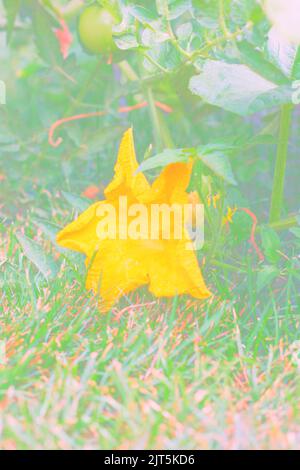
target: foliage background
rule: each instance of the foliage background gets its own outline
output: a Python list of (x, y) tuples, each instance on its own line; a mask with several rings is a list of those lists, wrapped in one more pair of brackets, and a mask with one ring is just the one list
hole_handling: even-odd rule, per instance
[[(300, 51), (269, 35), (271, 26), (258, 2), (251, 0), (186, 0), (118, 2), (117, 9), (123, 21), (113, 36), (119, 50), (111, 58), (86, 54), (77, 37), (77, 23), (82, 2), (11, 0), (2, 2), (0, 28), (1, 79), (6, 83), (7, 104), (0, 106), (1, 125), (0, 200), (0, 339), (5, 343), (6, 359), (0, 366), (0, 447), (5, 448), (299, 448), (299, 254), (300, 238), (299, 215), (299, 109), (294, 106), (290, 132), (286, 184), (280, 218), (272, 216), (269, 224), (272, 187), (278, 216), (278, 193), (273, 180), (277, 146), (289, 136), (279, 134), (280, 122), (292, 106), (293, 83), (300, 79)], [(108, 316), (99, 316), (95, 300), (84, 289), (85, 270), (82, 257), (60, 250), (55, 244), (55, 233), (91, 202), (82, 194), (93, 185), (99, 188), (98, 198), (112, 175), (118, 144), (124, 130), (133, 125), (138, 156), (150, 179), (171, 159), (182, 158), (184, 148), (197, 159), (192, 186), (206, 203), (206, 244), (199, 260), (214, 298), (205, 304), (181, 297), (167, 301), (154, 299), (144, 290), (124, 299)], [(59, 118), (105, 110), (105, 116), (66, 123), (54, 135), (64, 140), (56, 149), (48, 143), (48, 130)], [(63, 60), (54, 30), (60, 28), (59, 17), (63, 15), (74, 37), (67, 60)], [(259, 219), (255, 239), (264, 258), (259, 257), (249, 242), (253, 220), (246, 211), (236, 210), (230, 223), (222, 224), (229, 208), (249, 209)], [(132, 106), (147, 100), (146, 108), (120, 114), (119, 106)], [(154, 106), (156, 100), (173, 108), (170, 114)]]

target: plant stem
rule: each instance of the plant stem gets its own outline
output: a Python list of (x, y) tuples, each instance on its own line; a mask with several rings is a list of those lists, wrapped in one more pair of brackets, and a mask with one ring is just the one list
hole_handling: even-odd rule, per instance
[(168, 4), (166, 1), (165, 8), (165, 15), (167, 23), (167, 27), (169, 35), (171, 39), (171, 41), (175, 48), (184, 56), (188, 59), (192, 58), (191, 57), (191, 54), (187, 51), (181, 47), (175, 34), (172, 28), (169, 12), (169, 9)]
[(205, 54), (215, 47), (216, 47), (223, 44), (222, 43), (230, 40), (234, 40), (240, 36), (244, 35), (245, 31), (249, 30), (253, 27), (253, 23), (252, 22), (248, 22), (243, 29), (240, 28), (233, 32), (226, 32), (228, 33), (211, 40), (207, 41), (205, 45), (201, 48), (200, 49), (193, 52), (190, 57), (192, 61), (196, 59), (198, 57), (203, 55), (205, 58)]
[(149, 87), (147, 90), (147, 96), (149, 105), (150, 115), (152, 122), (153, 126), (156, 151), (159, 152), (161, 151), (163, 147), (162, 143), (161, 130), (160, 122), (158, 112), (154, 101), (152, 89)]
[[(225, 202), (224, 196), (221, 200), (221, 205), (219, 211), (219, 217), (218, 226), (216, 230), (214, 231), (212, 239), (212, 245), (211, 250), (208, 256), (209, 261), (210, 260), (214, 257), (219, 245), (220, 239), (222, 234), (223, 226), (223, 221), (225, 205), (224, 200)], [(225, 193), (224, 187), (224, 183), (222, 181), (221, 186), (221, 191), (220, 189), (221, 195)]]
[(288, 229), (295, 227), (297, 227), (299, 224), (298, 220), (296, 216), (292, 216), (288, 218), (281, 220), (277, 220), (277, 221), (270, 224), (270, 227), (277, 231), (280, 231)]
[(283, 203), (285, 178), (288, 148), (292, 117), (293, 105), (288, 104), (282, 106), (281, 110), (280, 123), (279, 137), (277, 150), (277, 154), (274, 177), (273, 184), (272, 196), (270, 214), (270, 223), (273, 223), (279, 220), (281, 215)]
[(226, 36), (227, 36), (229, 32), (227, 28), (225, 17), (224, 6), (224, 0), (219, 0), (219, 20), (222, 31), (225, 37)]
[(128, 79), (128, 80), (132, 81), (136, 81), (140, 79), (129, 63), (125, 60), (124, 60), (120, 62), (119, 62), (118, 66)]
[(153, 59), (150, 54), (144, 53), (144, 57), (153, 65), (158, 68), (163, 72), (166, 74), (169, 74), (170, 72), (169, 70), (165, 68)]

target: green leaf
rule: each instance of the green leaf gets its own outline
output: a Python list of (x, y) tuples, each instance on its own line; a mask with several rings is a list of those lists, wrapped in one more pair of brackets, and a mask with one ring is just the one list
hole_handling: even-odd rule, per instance
[(225, 153), (226, 149), (223, 145), (208, 145), (207, 146), (197, 147), (197, 155), (200, 160), (215, 174), (223, 179), (228, 183), (233, 185), (237, 185), (237, 183), (233, 173), (228, 155)]
[(153, 11), (143, 6), (139, 5), (129, 5), (127, 9), (128, 11), (131, 15), (142, 23), (145, 24), (151, 23), (153, 21), (157, 20), (157, 14)]
[(161, 153), (154, 156), (144, 161), (139, 167), (138, 172), (142, 172), (153, 169), (167, 166), (168, 164), (182, 162), (188, 162), (192, 152), (184, 149), (166, 149)]
[(274, 65), (267, 60), (264, 56), (263, 53), (256, 49), (253, 45), (246, 41), (242, 41), (238, 43), (238, 47), (241, 57), (241, 61), (250, 68), (254, 71), (262, 76), (266, 79), (278, 85), (289, 84), (289, 81), (285, 74)]
[(181, 64), (181, 55), (170, 41), (152, 45), (154, 46), (149, 50), (149, 54), (153, 59), (164, 67), (170, 70), (173, 70)]
[(186, 40), (191, 38), (193, 34), (193, 26), (191, 22), (187, 22), (189, 23), (184, 23), (179, 26), (176, 30), (176, 36), (177, 36), (179, 40)]
[(47, 279), (55, 277), (58, 271), (58, 268), (52, 257), (46, 254), (43, 250), (41, 246), (34, 241), (23, 235), (19, 233), (16, 235), (19, 242), (25, 255), (35, 266), (43, 275)]
[(230, 16), (235, 24), (237, 24), (242, 27), (251, 20), (255, 24), (264, 19), (264, 14), (260, 5), (256, 2), (252, 0), (231, 0), (228, 2), (230, 9)]
[(193, 4), (197, 21), (203, 26), (210, 29), (216, 29), (219, 25), (219, 1), (213, 0), (193, 0)]
[(233, 185), (237, 185), (228, 156), (225, 152), (227, 152), (233, 149), (233, 147), (229, 147), (223, 144), (212, 144), (210, 145), (201, 146), (196, 149), (192, 148), (188, 149), (167, 149), (151, 158), (144, 161), (139, 167), (138, 172), (142, 172), (157, 168), (161, 168), (173, 163), (184, 162), (188, 162), (190, 158), (197, 156), (197, 158), (215, 174), (223, 179), (228, 183)]
[(51, 242), (55, 245), (56, 245), (56, 235), (60, 227), (54, 224), (50, 223), (46, 220), (41, 219), (36, 217), (32, 217), (31, 220), (37, 227), (41, 229), (41, 230)]
[(189, 11), (191, 12), (192, 10), (192, 1), (190, 0), (170, 0), (169, 9), (169, 19), (174, 20), (176, 19), (185, 13)]
[(137, 48), (139, 45), (135, 36), (136, 35), (130, 34), (124, 34), (124, 35), (113, 38), (118, 48), (122, 50), (127, 50), (135, 48)]
[(167, 17), (171, 20), (175, 20), (188, 11), (192, 12), (193, 9), (192, 0), (156, 0), (156, 4), (158, 12), (162, 17)]
[(9, 43), (11, 39), (17, 15), (19, 11), (20, 7), (20, 0), (4, 0), (4, 5), (6, 12), (7, 25), (6, 29), (7, 33), (7, 43)]
[(75, 262), (76, 261), (78, 257), (78, 253), (75, 253), (69, 250), (63, 248), (57, 244), (56, 240), (57, 234), (61, 229), (62, 228), (57, 225), (49, 222), (47, 220), (41, 219), (37, 217), (34, 217), (30, 220), (32, 220), (33, 224), (37, 226), (42, 232), (46, 237), (49, 241), (50, 240), (53, 245), (58, 252), (61, 253), (67, 258), (73, 262)]
[(239, 64), (230, 64), (219, 61), (208, 60), (204, 65), (202, 73), (191, 78), (189, 87), (192, 92), (200, 97), (206, 102), (237, 114), (244, 116), (292, 101), (292, 88), (289, 86), (279, 86), (267, 80), (246, 66)]
[(82, 212), (83, 212), (89, 207), (90, 203), (85, 199), (71, 193), (70, 193), (63, 191), (62, 190), (62, 195), (71, 206), (71, 207), (77, 211)]
[(260, 232), (262, 241), (262, 245), (264, 253), (269, 262), (275, 264), (279, 261), (280, 257), (279, 251), (281, 247), (281, 241), (277, 233), (271, 227), (267, 226), (262, 226)]
[(150, 48), (155, 44), (160, 43), (162, 43), (170, 40), (170, 36), (168, 32), (166, 32), (161, 24), (161, 22), (157, 22), (151, 26), (154, 26), (150, 28), (146, 27), (143, 31), (141, 37), (143, 45)]

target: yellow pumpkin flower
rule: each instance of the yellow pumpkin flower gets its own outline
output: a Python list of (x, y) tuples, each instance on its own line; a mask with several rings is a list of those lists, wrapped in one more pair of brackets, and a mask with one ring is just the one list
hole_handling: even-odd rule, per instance
[[(81, 252), (86, 255), (86, 265), (88, 270), (86, 288), (101, 296), (100, 307), (102, 311), (107, 311), (123, 296), (141, 286), (148, 285), (151, 293), (157, 297), (168, 297), (184, 294), (188, 294), (199, 299), (205, 299), (211, 295), (205, 284), (200, 270), (195, 252), (186, 246), (191, 240), (185, 229), (183, 238), (177, 239), (174, 235), (175, 228), (173, 223), (170, 239), (161, 238), (162, 227), (158, 229), (159, 238), (150, 238), (133, 239), (124, 235), (121, 199), (126, 197), (127, 205), (133, 207), (138, 204), (143, 204), (146, 208), (162, 204), (182, 206), (189, 202), (187, 188), (190, 180), (192, 163), (169, 164), (151, 186), (142, 173), (138, 171), (138, 164), (136, 159), (132, 129), (129, 129), (123, 136), (116, 165), (114, 178), (104, 192), (106, 200), (95, 203), (57, 235), (57, 243), (66, 248)], [(109, 203), (117, 217), (116, 237), (110, 238), (99, 232), (100, 222), (102, 228), (103, 216), (102, 210)]]

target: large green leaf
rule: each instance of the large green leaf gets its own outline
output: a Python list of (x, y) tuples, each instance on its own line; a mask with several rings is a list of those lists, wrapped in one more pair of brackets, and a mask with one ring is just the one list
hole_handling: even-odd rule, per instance
[(235, 185), (237, 184), (234, 176), (228, 156), (228, 151), (233, 149), (221, 144), (214, 144), (212, 145), (199, 146), (196, 150), (195, 148), (185, 149), (167, 149), (151, 158), (144, 161), (140, 166), (138, 171), (141, 172), (157, 168), (161, 168), (173, 163), (188, 162), (190, 158), (197, 158), (215, 174), (225, 180), (227, 183)]
[(79, 254), (63, 248), (57, 244), (56, 239), (58, 233), (62, 228), (46, 220), (37, 217), (33, 217), (32, 220), (33, 224), (37, 226), (42, 232), (51, 242), (57, 251), (62, 254), (71, 261), (74, 262), (78, 259)]
[(169, 18), (173, 20), (178, 18), (183, 14), (189, 11), (190, 13), (192, 10), (192, 0), (170, 0), (169, 11)]
[(162, 17), (166, 17), (170, 20), (174, 20), (178, 18), (182, 15), (189, 11), (192, 14), (193, 8), (192, 0), (156, 0), (156, 7), (158, 12)]
[(162, 168), (172, 163), (184, 162), (188, 162), (189, 158), (191, 155), (191, 151), (183, 149), (166, 149), (161, 153), (154, 156), (144, 161), (139, 167), (138, 172), (142, 172), (157, 168)]
[(195, 94), (199, 96), (206, 102), (243, 116), (267, 109), (275, 106), (291, 102), (292, 100), (292, 88), (288, 85), (279, 86), (268, 80), (244, 65), (238, 64), (230, 64), (219, 61), (210, 60), (205, 63), (201, 74), (193, 77), (190, 82), (190, 90)]
[(275, 84), (280, 85), (289, 84), (289, 79), (285, 76), (284, 71), (280, 70), (276, 66), (266, 59), (262, 52), (256, 49), (253, 45), (248, 42), (244, 40), (238, 43), (238, 47), (241, 57), (241, 61), (251, 69), (268, 80)]
[(89, 206), (90, 205), (88, 200), (80, 197), (76, 195), (72, 194), (68, 192), (62, 191), (62, 194), (65, 199), (70, 205), (71, 207), (77, 211), (82, 212), (86, 210)]
[(53, 258), (44, 252), (41, 246), (34, 241), (23, 235), (19, 233), (16, 235), (25, 255), (35, 266), (43, 275), (47, 279), (55, 277), (58, 271), (58, 268)]
[(237, 185), (237, 183), (233, 173), (230, 161), (226, 152), (229, 150), (221, 146), (215, 145), (217, 146), (206, 145), (208, 146), (201, 146), (197, 148), (197, 155), (200, 160), (214, 173), (228, 183), (233, 185)]
[(173, 70), (181, 64), (181, 57), (178, 51), (170, 41), (159, 43), (154, 43), (150, 49), (149, 48), (148, 55), (150, 56), (163, 67), (169, 70)]
[(136, 5), (132, 4), (127, 7), (127, 9), (131, 15), (142, 23), (145, 24), (151, 23), (153, 21), (157, 20), (157, 16), (156, 12), (152, 11), (152, 10), (141, 5)]
[(119, 49), (124, 50), (133, 49), (139, 47), (139, 44), (134, 34), (124, 34), (114, 38), (114, 40), (116, 44)]
[(244, 27), (244, 25), (251, 21), (255, 23), (264, 19), (264, 14), (262, 9), (262, 5), (259, 5), (258, 2), (251, 0), (227, 0), (228, 7), (230, 16), (233, 22), (241, 27)]
[(275, 230), (268, 226), (262, 226), (260, 232), (263, 250), (266, 257), (270, 263), (275, 264), (279, 261), (280, 257), (281, 240)]
[(219, 22), (220, 10), (219, 5), (220, 5), (218, 0), (193, 0), (194, 12), (195, 17), (196, 17), (198, 22), (203, 26), (210, 29), (214, 29), (219, 26)]

